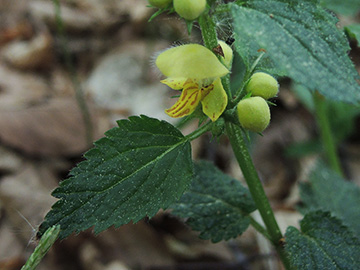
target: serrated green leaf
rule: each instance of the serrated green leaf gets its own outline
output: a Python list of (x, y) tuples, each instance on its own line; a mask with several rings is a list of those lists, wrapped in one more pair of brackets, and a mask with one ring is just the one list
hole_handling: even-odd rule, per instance
[(60, 200), (55, 203), (40, 227), (40, 233), (53, 225), (61, 225), (60, 237), (64, 238), (73, 232), (79, 232), (95, 225), (95, 232), (99, 233), (112, 225), (118, 227), (131, 221), (136, 222), (146, 216), (152, 217), (161, 208), (166, 208), (180, 197), (191, 181), (193, 172), (193, 166), (191, 158), (191, 147), (189, 141), (182, 135), (180, 131), (167, 122), (147, 117), (141, 116), (118, 121), (118, 126), (106, 132), (105, 137), (95, 142), (95, 147), (85, 154), (85, 160), (72, 170), (70, 178), (61, 182), (59, 187), (52, 194)]
[(318, 209), (331, 212), (333, 215), (342, 220), (343, 223), (358, 236), (360, 236), (360, 216), (359, 212), (360, 206), (360, 188), (356, 185), (343, 179), (334, 172), (321, 163), (319, 163), (311, 173), (309, 182), (300, 185), (300, 195), (304, 205), (301, 211), (311, 211), (315, 209)]
[(212, 163), (202, 161), (195, 165), (194, 179), (190, 188), (172, 208), (174, 209), (173, 214), (181, 217), (188, 218), (187, 223), (195, 230), (201, 232), (200, 237), (204, 239), (210, 239), (214, 242), (234, 238), (241, 234), (246, 230), (250, 223), (249, 213), (253, 212), (256, 208), (249, 191), (237, 180), (230, 177), (218, 170)]
[(291, 1), (279, 0), (250, 0), (243, 6), (231, 4), (232, 15), (234, 22), (234, 31), (236, 35), (236, 49), (240, 55), (250, 63), (257, 57), (259, 49), (264, 49), (268, 58), (281, 70), (285, 70), (287, 75), (296, 82), (304, 85), (313, 91), (317, 90), (329, 99), (351, 103), (356, 103), (360, 101), (360, 87), (357, 80), (359, 76), (347, 54), (349, 47), (347, 40), (344, 34), (336, 28), (337, 18), (316, 5), (316, 1), (305, 1), (295, 0)]
[(293, 227), (288, 228), (285, 235), (286, 240), (286, 244), (285, 248), (289, 255), (290, 262), (296, 270), (336, 270), (359, 269), (360, 261), (360, 242), (346, 227), (342, 225), (341, 221), (333, 217), (327, 212), (316, 211), (308, 213), (301, 222), (301, 232), (297, 229)]
[(360, 10), (360, 1), (358, 0), (321, 0), (321, 4), (325, 7), (337, 13), (345, 15), (356, 15)]
[(346, 25), (348, 26), (344, 27), (345, 32), (351, 37), (349, 38), (355, 39), (357, 42), (357, 46), (360, 47), (360, 24), (352, 24), (350, 25)]

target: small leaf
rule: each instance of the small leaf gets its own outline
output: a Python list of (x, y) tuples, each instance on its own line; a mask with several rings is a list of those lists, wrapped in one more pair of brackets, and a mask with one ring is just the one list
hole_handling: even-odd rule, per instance
[(342, 225), (341, 221), (333, 217), (327, 212), (316, 211), (308, 213), (300, 223), (301, 227), (301, 232), (297, 229), (293, 227), (288, 228), (285, 235), (286, 240), (286, 244), (285, 248), (289, 255), (290, 262), (295, 269), (300, 270), (332, 270), (359, 269), (360, 261), (360, 242), (346, 227)]
[(349, 37), (356, 40), (357, 42), (357, 46), (360, 47), (360, 24), (353, 24), (349, 25), (346, 25), (348, 26), (344, 27), (345, 32), (347, 33)]
[(189, 141), (174, 127), (167, 122), (143, 116), (118, 121), (118, 126), (106, 132), (105, 137), (95, 142), (95, 147), (85, 154), (85, 160), (72, 170), (70, 178), (61, 182), (59, 187), (53, 192), (53, 196), (61, 199), (53, 205), (40, 227), (40, 233), (44, 232), (47, 228), (56, 224), (61, 225), (60, 237), (64, 238), (73, 232), (79, 232), (95, 225), (95, 232), (99, 233), (112, 225), (118, 227), (131, 221), (136, 222), (147, 216), (152, 217), (161, 208), (166, 208), (180, 197), (189, 184), (192, 178), (193, 168), (191, 157), (191, 147)]
[(235, 48), (245, 62), (252, 63), (259, 54), (258, 50), (266, 51), (265, 55), (278, 69), (282, 70), (297, 83), (301, 83), (312, 91), (316, 90), (329, 99), (351, 103), (356, 103), (360, 101), (360, 87), (357, 81), (359, 76), (347, 54), (350, 49), (345, 34), (336, 28), (337, 18), (323, 9), (317, 6), (317, 1), (309, 0), (305, 1), (295, 0), (291, 1), (281, 0), (248, 0), (245, 6), (231, 5), (232, 15), (234, 22), (234, 31), (236, 35)]
[(309, 182), (300, 185), (300, 193), (302, 201), (304, 205), (302, 209), (304, 211), (311, 211), (315, 209), (318, 209), (331, 212), (331, 214), (342, 220), (343, 224), (345, 225), (357, 235), (360, 236), (360, 216), (359, 212), (360, 206), (360, 188), (356, 185), (343, 179), (334, 172), (321, 163), (319, 163), (315, 169), (311, 173)]
[(60, 226), (52, 226), (47, 229), (41, 238), (37, 246), (34, 251), (30, 256), (25, 264), (21, 269), (22, 270), (35, 270), (37, 266), (38, 266), (42, 259), (47, 253), (52, 246), (54, 244), (58, 237), (60, 232)]
[(241, 185), (239, 181), (228, 176), (216, 168), (212, 163), (202, 161), (195, 165), (195, 177), (189, 190), (181, 197), (180, 201), (173, 205), (173, 214), (181, 217), (188, 218), (187, 223), (195, 230), (201, 232), (200, 237), (204, 239), (210, 239), (214, 242), (234, 238), (241, 234), (246, 230), (250, 223), (249, 213), (253, 212), (256, 208), (249, 191)]
[(325, 7), (337, 13), (345, 15), (356, 15), (360, 10), (360, 1), (358, 0), (345, 0), (347, 1), (341, 0), (321, 0), (321, 4)]

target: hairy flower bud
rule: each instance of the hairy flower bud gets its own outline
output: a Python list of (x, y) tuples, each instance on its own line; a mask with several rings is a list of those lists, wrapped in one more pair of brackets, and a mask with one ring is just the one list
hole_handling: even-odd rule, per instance
[(269, 107), (267, 103), (263, 98), (259, 97), (251, 97), (242, 100), (238, 103), (237, 108), (238, 117), (239, 121), (243, 128), (247, 129), (251, 131), (259, 133), (263, 131), (268, 125), (270, 121), (270, 111)]
[(149, 4), (155, 7), (160, 8), (164, 8), (168, 6), (172, 1), (173, 0), (148, 0)]
[(187, 20), (194, 20), (201, 15), (201, 13), (205, 10), (206, 6), (206, 0), (174, 0), (173, 2), (176, 13), (183, 18)]
[(246, 87), (246, 91), (248, 92), (252, 92), (252, 95), (261, 97), (265, 99), (268, 99), (276, 96), (279, 90), (279, 85), (276, 79), (270, 75), (266, 73), (262, 72), (258, 72), (254, 74), (253, 74), (249, 82)]

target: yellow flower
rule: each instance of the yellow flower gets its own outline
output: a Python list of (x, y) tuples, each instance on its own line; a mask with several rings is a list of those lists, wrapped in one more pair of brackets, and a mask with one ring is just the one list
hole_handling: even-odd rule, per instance
[(156, 64), (159, 69), (168, 79), (160, 81), (175, 90), (182, 90), (180, 97), (176, 103), (170, 108), (165, 111), (169, 116), (176, 118), (185, 116), (193, 113), (201, 101), (203, 111), (212, 121), (216, 121), (226, 108), (228, 98), (221, 82), (220, 78), (229, 73), (229, 71), (217, 58), (212, 52), (203, 46), (196, 44), (189, 44), (183, 45), (166, 50), (157, 57)]

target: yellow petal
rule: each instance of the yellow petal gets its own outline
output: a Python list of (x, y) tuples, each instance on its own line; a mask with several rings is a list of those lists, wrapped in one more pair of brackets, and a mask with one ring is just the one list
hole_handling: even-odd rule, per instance
[(229, 73), (228, 69), (224, 67), (214, 54), (204, 46), (197, 44), (187, 44), (171, 48), (165, 51), (158, 56), (156, 60), (156, 64), (159, 69), (165, 76), (173, 78), (190, 78), (200, 80), (210, 78), (216, 78), (221, 77)]
[(201, 102), (203, 111), (212, 121), (216, 121), (224, 111), (227, 105), (228, 99), (227, 95), (222, 85), (220, 77), (214, 81), (213, 85), (213, 89), (204, 97), (203, 98)]
[(184, 88), (184, 85), (187, 80), (186, 78), (168, 78), (160, 81), (170, 87), (171, 88), (175, 90), (180, 90)]
[(190, 114), (195, 110), (199, 103), (202, 98), (202, 93), (199, 88), (198, 84), (190, 80), (188, 80), (185, 84), (182, 92), (181, 95), (176, 103), (170, 108), (164, 111), (170, 116), (176, 118), (182, 117)]

